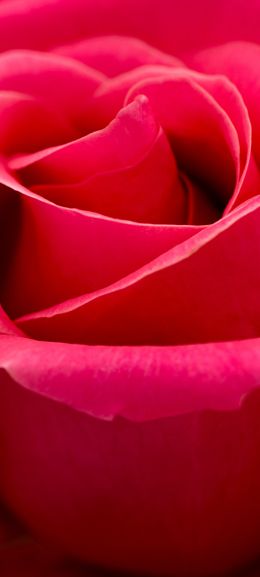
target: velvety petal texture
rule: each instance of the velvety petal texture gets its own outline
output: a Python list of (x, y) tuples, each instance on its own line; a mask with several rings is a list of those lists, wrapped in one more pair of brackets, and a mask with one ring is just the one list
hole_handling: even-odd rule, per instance
[[(67, 125), (67, 135), (71, 138), (78, 134), (87, 130), (87, 106), (91, 95), (103, 79), (103, 75), (73, 60), (54, 54), (44, 54), (31, 51), (10, 51), (4, 53), (0, 58), (0, 90), (25, 93), (36, 99), (38, 104), (45, 106), (48, 112), (54, 114), (56, 119)], [(53, 130), (55, 139), (55, 130)]]
[(253, 131), (253, 145), (257, 161), (260, 162), (260, 138), (259, 101), (258, 96), (260, 83), (258, 65), (260, 53), (260, 46), (255, 44), (238, 42), (230, 43), (198, 53), (192, 56), (191, 62), (194, 67), (206, 72), (226, 74), (239, 89), (243, 97), (248, 108), (252, 123)]
[[(2, 485), (5, 498), (34, 531), (78, 557), (94, 564), (116, 569), (126, 569), (153, 575), (206, 575), (211, 573), (212, 564), (219, 573), (247, 565), (257, 556), (259, 549), (259, 394), (248, 396), (249, 372), (252, 389), (257, 384), (259, 372), (259, 342), (199, 346), (193, 349), (112, 349), (84, 349), (71, 345), (40, 343), (21, 338), (14, 342), (10, 336), (1, 339), (1, 365), (3, 369), (1, 384)], [(204, 385), (200, 401), (193, 395)], [(193, 400), (192, 412), (184, 415), (185, 406), (190, 409)], [(205, 406), (215, 411), (199, 412)], [(175, 415), (178, 401), (181, 415)], [(222, 413), (223, 407), (236, 410)], [(50, 390), (57, 400), (50, 401)], [(19, 437), (19, 454), (15, 451)], [(181, 369), (184, 377), (183, 384), (180, 379)], [(210, 393), (209, 373), (212, 379)], [(125, 413), (127, 419), (118, 416)]]
[(26, 537), (7, 544), (0, 551), (0, 568), (2, 577), (19, 577), (23, 576), (30, 577), (99, 577), (97, 572), (85, 568), (83, 569), (59, 556), (45, 548), (37, 542), (35, 542), (30, 538)]
[(153, 0), (153, 11), (149, 0), (125, 0), (124, 4), (119, 0), (87, 0), (87, 9), (85, 0), (2, 0), (0, 16), (1, 49), (5, 50), (11, 47), (45, 49), (78, 41), (88, 37), (99, 36), (103, 34), (129, 35), (143, 40), (172, 54), (177, 54), (202, 47), (212, 46), (232, 40), (240, 39), (259, 42), (259, 28), (260, 8), (257, 0), (250, 0), (246, 3), (242, 0), (214, 0), (210, 3), (206, 0), (197, 0), (196, 4), (188, 0), (179, 0), (173, 3), (172, 0)]
[[(9, 260), (6, 266), (5, 279), (2, 283), (2, 302), (13, 317), (58, 303), (63, 300), (91, 291), (99, 289), (116, 281), (198, 232), (197, 227), (165, 226), (157, 226), (127, 223), (75, 210), (69, 210), (34, 197), (21, 187), (18, 182), (3, 174), (3, 180), (23, 193), (18, 201), (18, 225), (16, 229), (16, 238), (9, 241), (10, 245)], [(17, 282), (21, 290), (17, 292)], [(65, 229), (67, 234), (62, 234)]]
[[(90, 344), (175, 344), (251, 338), (259, 336), (260, 309), (259, 304), (260, 277), (259, 268), (254, 265), (260, 259), (259, 224), (260, 205), (258, 196), (207, 229), (202, 231), (116, 283), (103, 289), (60, 303), (54, 307), (24, 316), (18, 320), (18, 325), (32, 335), (46, 339), (65, 340), (71, 342), (82, 342)], [(254, 259), (249, 261), (248, 256), (253, 251)], [(217, 263), (214, 269), (209, 263)]]
[(0, 510), (0, 568), (2, 577), (91, 577), (95, 574), (86, 568), (84, 569), (59, 553), (55, 552), (52, 548), (42, 544), (37, 540), (28, 534), (27, 530), (1, 503)]
[(256, 0), (196, 0), (124, 0), (2, 0), (0, 8), (0, 577), (124, 577), (258, 577), (260, 552), (260, 138), (260, 31), (260, 3)]
[(70, 45), (66, 45), (56, 48), (55, 52), (65, 56), (68, 56), (82, 62), (87, 65), (102, 72), (109, 77), (115, 77), (124, 72), (141, 67), (143, 65), (164, 65), (171, 68), (177, 66), (183, 65), (180, 60), (153, 48), (149, 45), (136, 38), (117, 36), (100, 37), (88, 38)]
[(28, 157), (16, 158), (10, 164), (12, 168), (19, 169), (18, 176), (36, 192), (60, 204), (106, 214), (114, 217), (143, 222), (182, 223), (185, 219), (186, 203), (185, 192), (180, 181), (175, 160), (166, 137), (154, 117), (147, 98), (141, 95), (134, 102), (123, 108), (104, 130), (94, 132), (81, 139), (55, 149), (46, 150)]

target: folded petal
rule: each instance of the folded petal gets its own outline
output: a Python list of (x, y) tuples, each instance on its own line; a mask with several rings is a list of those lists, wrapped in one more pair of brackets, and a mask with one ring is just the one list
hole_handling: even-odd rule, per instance
[(134, 36), (160, 48), (174, 54), (239, 38), (244, 40), (259, 41), (259, 30), (260, 8), (257, 0), (249, 0), (245, 3), (234, 0), (212, 0), (209, 4), (208, 0), (197, 0), (195, 4), (189, 0), (153, 0), (153, 10), (149, 0), (127, 0), (123, 3), (119, 0), (65, 0), (26, 0), (19, 2), (5, 0), (1, 2), (0, 19), (0, 46), (3, 51), (11, 47), (19, 47), (45, 49), (90, 37), (107, 34), (120, 34)]
[(9, 318), (8, 316), (3, 309), (1, 305), (0, 307), (0, 334), (5, 334), (16, 335), (18, 336), (23, 334)]
[(117, 220), (87, 212), (60, 207), (42, 199), (24, 187), (2, 166), (0, 179), (6, 186), (10, 198), (12, 188), (14, 197), (12, 206), (7, 206), (5, 214), (5, 223), (11, 222), (17, 205), (17, 223), (15, 227), (15, 236), (9, 233), (8, 227), (1, 231), (3, 235), (2, 268), (5, 272), (2, 277), (1, 290), (1, 301), (12, 317), (37, 309), (52, 305), (63, 300), (107, 285), (123, 277), (170, 248), (186, 239), (200, 229), (193, 226), (163, 225), (149, 225)]
[(185, 190), (180, 180), (175, 160), (166, 137), (153, 115), (146, 97), (139, 97), (136, 101), (120, 111), (115, 119), (105, 129), (90, 134), (66, 145), (34, 154), (15, 158), (10, 164), (11, 168), (16, 170), (19, 179), (36, 192), (61, 205), (102, 213), (113, 217), (141, 222), (164, 223), (185, 223), (187, 210)]
[(59, 304), (51, 308), (27, 315), (18, 320), (18, 326), (36, 338), (93, 344), (125, 345), (168, 344), (194, 343), (260, 337), (260, 310), (259, 306), (260, 270), (255, 264), (260, 258), (259, 220), (260, 216), (260, 199), (256, 197), (230, 213), (229, 215), (200, 232), (118, 282), (98, 291)]
[[(18, 50), (13, 50), (0, 55), (0, 90), (17, 91), (35, 97), (40, 104), (44, 104), (61, 122), (68, 121), (72, 136), (86, 133), (88, 122), (88, 104), (94, 91), (104, 78), (101, 74), (74, 60), (53, 54), (45, 54), (38, 52)], [(30, 124), (30, 130), (34, 131), (36, 127)]]
[(29, 95), (18, 92), (6, 90), (0, 90), (0, 120), (1, 124), (0, 145), (0, 153), (6, 157), (19, 153), (32, 152), (40, 148), (60, 143), (65, 141), (72, 136), (72, 131), (66, 119), (60, 118), (50, 109), (33, 97)]
[[(129, 71), (120, 74), (112, 78), (106, 78), (99, 86), (94, 93), (91, 112), (91, 116), (93, 120), (93, 126), (101, 127), (110, 122), (122, 107), (129, 90), (141, 81), (150, 80), (161, 76), (165, 77), (168, 73), (171, 79), (174, 66), (171, 67), (163, 65), (154, 64), (152, 65), (142, 65)], [(185, 70), (185, 74), (189, 75), (191, 72)]]
[[(143, 66), (120, 75), (115, 78), (105, 80), (94, 93), (92, 114), (93, 122), (96, 126), (102, 126), (111, 120), (122, 106), (128, 92), (135, 94), (141, 92), (143, 85), (145, 94), (148, 86), (160, 81), (160, 76), (164, 82), (167, 78), (172, 83), (180, 78), (199, 86), (214, 99), (216, 105), (222, 112), (222, 119), (218, 122), (226, 125), (226, 131), (232, 134), (230, 146), (236, 173), (236, 185), (230, 188), (229, 200), (224, 212), (226, 213), (238, 204), (256, 194), (260, 180), (251, 151), (252, 129), (246, 106), (237, 88), (224, 76), (197, 74), (192, 70), (180, 68), (174, 71), (171, 67), (155, 66)], [(175, 90), (169, 99), (163, 98), (163, 104), (160, 109), (160, 103), (150, 94), (151, 103), (160, 120), (164, 120), (168, 126), (173, 115), (172, 102), (179, 107), (177, 90)], [(218, 196), (225, 196), (225, 189), (228, 184), (228, 178), (225, 184), (219, 184)], [(208, 135), (208, 139), (213, 141), (217, 134), (217, 129), (212, 127)], [(197, 132), (197, 139), (203, 138), (203, 129), (201, 125)], [(204, 111), (205, 116), (209, 116), (208, 102)], [(191, 121), (192, 115), (191, 111), (193, 107), (189, 106), (188, 115)], [(223, 174), (226, 178), (226, 166)], [(198, 214), (201, 207), (197, 207)], [(185, 111), (185, 102), (182, 107)]]
[(134, 69), (143, 65), (151, 65), (158, 64), (172, 67), (179, 66), (184, 66), (181, 61), (152, 47), (139, 39), (135, 38), (120, 36), (105, 36), (103, 37), (88, 38), (79, 42), (69, 45), (65, 45), (55, 49), (56, 53), (73, 58), (89, 66), (98, 70), (107, 76), (112, 77), (127, 71)]
[(243, 97), (251, 119), (253, 134), (253, 149), (258, 164), (260, 164), (260, 105), (259, 101), (260, 79), (259, 67), (260, 49), (259, 45), (242, 42), (229, 43), (200, 52), (194, 55), (189, 59), (189, 63), (197, 69), (207, 73), (218, 73), (225, 74), (238, 88)]
[(25, 178), (27, 184), (58, 182), (63, 184), (79, 182), (100, 172), (110, 171), (127, 167), (146, 155), (158, 136), (160, 126), (150, 110), (148, 99), (142, 96), (120, 111), (118, 115), (104, 130), (91, 133), (81, 138), (57, 147), (39, 151), (32, 155), (17, 156), (10, 164), (11, 169), (22, 170), (21, 176)]
[(180, 346), (90, 346), (32, 340), (14, 333), (0, 336), (0, 367), (17, 383), (26, 389), (59, 402), (76, 410), (101, 419), (112, 420), (119, 415), (137, 422), (174, 416), (196, 411), (212, 410), (225, 411), (239, 408), (249, 394), (260, 386), (259, 377), (260, 366), (259, 351), (260, 339), (210, 343)]
[(260, 478), (259, 461), (260, 440), (259, 429), (260, 395), (255, 389), (259, 386), (259, 340), (184, 347), (129, 347), (102, 348), (38, 342), (22, 338), (0, 337), (0, 356), (1, 375), (0, 388), (0, 418), (2, 477), (2, 491), (6, 501), (33, 530), (65, 551), (92, 565), (159, 576), (186, 575), (209, 575), (213, 568), (218, 575), (241, 568), (254, 561), (259, 551), (260, 513), (258, 494)]
[(198, 79), (177, 68), (174, 73), (141, 81), (131, 89), (126, 98), (126, 103), (139, 94), (143, 94), (147, 96), (154, 112), (169, 137), (175, 155), (180, 168), (208, 191), (209, 202), (223, 203), (231, 196), (237, 180), (239, 157), (239, 144), (237, 132), (227, 113), (214, 97), (200, 83)]

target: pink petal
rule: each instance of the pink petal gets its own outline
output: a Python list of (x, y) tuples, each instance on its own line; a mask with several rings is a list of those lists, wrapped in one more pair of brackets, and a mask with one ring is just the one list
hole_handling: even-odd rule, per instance
[(0, 336), (0, 366), (16, 382), (33, 392), (60, 402), (76, 410), (101, 419), (112, 420), (118, 415), (137, 422), (175, 416), (195, 411), (212, 410), (225, 411), (239, 408), (248, 394), (260, 386), (259, 377), (260, 359), (258, 354), (260, 339), (247, 340), (179, 346), (91, 346), (33, 340), (12, 334)]
[[(226, 125), (225, 130), (230, 133), (230, 146), (236, 173), (236, 184), (230, 194), (230, 199), (226, 207), (225, 212), (229, 211), (232, 207), (253, 196), (258, 188), (259, 178), (253, 163), (253, 158), (251, 154), (251, 126), (246, 107), (238, 90), (227, 78), (220, 76), (199, 75), (187, 69), (174, 71), (164, 66), (143, 66), (136, 69), (106, 81), (99, 86), (94, 95), (92, 116), (95, 126), (102, 126), (111, 120), (121, 107), (129, 90), (133, 93), (142, 91), (144, 85), (144, 92), (151, 83), (168, 79), (173, 82), (181, 78), (199, 85), (215, 100), (215, 106), (220, 106), (222, 110), (222, 123)], [(164, 120), (169, 126), (169, 119), (173, 114), (170, 97), (168, 105), (164, 103), (160, 112), (160, 106), (150, 94), (151, 101), (160, 119), (163, 113)], [(223, 183), (219, 185), (218, 195), (222, 195), (228, 183)], [(199, 205), (195, 211), (203, 216), (203, 211)], [(213, 139), (214, 128), (207, 137)], [(197, 138), (201, 137), (201, 126), (198, 131)], [(204, 115), (208, 115), (208, 108), (205, 107)], [(175, 107), (177, 94), (173, 94)], [(203, 222), (202, 218), (192, 222)], [(226, 167), (222, 174), (226, 176)], [(189, 109), (189, 116), (192, 114)], [(204, 205), (207, 206), (204, 198)], [(198, 196), (202, 191), (198, 191)], [(133, 87), (138, 84), (137, 88)]]
[[(3, 494), (14, 510), (39, 534), (90, 564), (154, 575), (205, 575), (230, 571), (254, 561), (259, 551), (260, 518), (259, 491), (260, 473), (258, 456), (260, 447), (259, 423), (260, 393), (248, 394), (259, 386), (259, 340), (200, 345), (189, 347), (103, 348), (40, 342), (14, 337), (1, 337), (1, 361), (0, 418), (2, 437), (1, 453)], [(226, 412), (221, 409), (237, 409)]]
[(88, 38), (71, 45), (65, 45), (56, 49), (55, 52), (62, 55), (71, 57), (82, 62), (87, 65), (100, 71), (110, 77), (116, 76), (130, 70), (134, 69), (143, 65), (151, 65), (158, 64), (171, 67), (180, 66), (184, 66), (181, 61), (150, 46), (137, 38), (118, 36), (106, 36), (102, 37)]
[(23, 334), (17, 327), (9, 318), (8, 316), (3, 309), (1, 305), (0, 307), (0, 334), (14, 335), (19, 336)]
[(39, 151), (31, 155), (19, 156), (9, 163), (11, 168), (17, 170), (24, 170), (23, 175), (28, 184), (56, 182), (65, 184), (79, 182), (100, 172), (110, 171), (127, 167), (136, 162), (145, 155), (152, 146), (157, 138), (160, 127), (150, 109), (148, 99), (141, 96), (128, 106), (121, 110), (116, 118), (104, 130), (91, 133), (81, 138), (57, 147)]
[(30, 314), (18, 320), (18, 326), (36, 338), (93, 344), (126, 345), (180, 344), (251, 338), (259, 337), (260, 315), (259, 299), (260, 281), (260, 269), (254, 264), (260, 260), (260, 231), (259, 227), (260, 207), (260, 199), (257, 197), (244, 204), (224, 218), (200, 232), (118, 282), (98, 291), (64, 302), (45, 310)]
[(6, 90), (0, 90), (0, 120), (1, 124), (0, 145), (0, 153), (6, 156), (23, 152), (31, 152), (39, 148), (44, 147), (62, 142), (72, 137), (73, 131), (66, 121), (66, 119), (60, 118), (56, 115), (41, 102), (37, 101), (34, 97), (18, 92)]
[(135, 36), (171, 53), (175, 54), (195, 48), (204, 47), (239, 38), (244, 40), (259, 41), (260, 6), (257, 0), (240, 1), (236, 0), (198, 0), (194, 3), (189, 0), (154, 0), (152, 6), (149, 0), (96, 0), (25, 0), (17, 2), (2, 0), (0, 12), (0, 45), (3, 51), (10, 47), (47, 48), (99, 35), (110, 34), (119, 34)]
[[(203, 86), (204, 77), (200, 86), (200, 77), (193, 76), (180, 69), (161, 77), (143, 80), (131, 89), (125, 101), (130, 101), (139, 94), (143, 94), (148, 97), (155, 115), (168, 135), (180, 168), (202, 186), (204, 185), (209, 192), (209, 202), (222, 202), (231, 196), (237, 180), (239, 157), (239, 147), (238, 136), (233, 124), (225, 111)], [(210, 79), (214, 92), (214, 80)], [(217, 78), (215, 85), (219, 83)]]
[[(260, 189), (260, 175), (259, 171), (260, 159), (260, 110), (258, 94), (260, 89), (260, 79), (258, 65), (260, 50), (259, 46), (252, 44), (240, 42), (235, 42), (207, 50), (200, 53), (196, 54), (189, 58), (190, 64), (197, 69), (207, 73), (221, 73), (226, 75), (238, 88), (247, 106), (252, 126), (252, 153), (249, 157), (249, 165), (245, 175), (245, 179), (241, 190), (237, 198), (234, 198), (234, 205), (258, 193)], [(255, 159), (259, 165), (256, 166)]]
[(238, 88), (242, 95), (248, 109), (252, 124), (253, 134), (253, 149), (258, 163), (260, 163), (260, 105), (259, 101), (260, 79), (259, 68), (260, 46), (248, 43), (240, 42), (234, 42), (204, 51), (195, 55), (189, 59), (191, 64), (198, 69), (207, 73), (219, 73), (224, 74), (231, 79)]
[[(112, 78), (105, 79), (96, 90), (93, 96), (91, 115), (93, 119), (93, 126), (101, 127), (110, 122), (122, 107), (129, 90), (141, 81), (150, 80), (159, 76), (165, 77), (168, 73), (171, 79), (174, 67), (168, 67), (161, 65), (143, 65), (141, 66)], [(185, 74), (189, 75), (190, 71), (185, 69)]]
[[(23, 187), (2, 167), (0, 179), (8, 187), (9, 198), (11, 187), (15, 191), (12, 205), (4, 213), (5, 224), (11, 222), (8, 210), (12, 211), (13, 216), (18, 209), (18, 224), (15, 229), (15, 235), (10, 235), (7, 226), (3, 232), (4, 251), (1, 264), (5, 280), (1, 288), (1, 301), (12, 316), (52, 305), (63, 300), (103, 287), (123, 277), (172, 247), (199, 231), (197, 227), (146, 225), (111, 219), (90, 213), (60, 207), (38, 197)], [(8, 261), (3, 259), (8, 254)]]
[(122, 110), (106, 129), (88, 135), (81, 139), (60, 147), (40, 152), (30, 156), (17, 157), (9, 164), (13, 168), (18, 168), (18, 178), (34, 191), (61, 205), (99, 212), (110, 216), (139, 222), (168, 223), (184, 223), (186, 219), (186, 203), (185, 192), (180, 182), (175, 160), (163, 131), (155, 120), (145, 97), (139, 97), (136, 101)]
[[(74, 60), (53, 54), (44, 54), (36, 52), (18, 50), (8, 52), (0, 56), (0, 90), (19, 91), (36, 98), (39, 103), (47, 106), (60, 122), (66, 121), (75, 131), (71, 133), (75, 138), (75, 134), (84, 134), (88, 123), (88, 104), (94, 91), (104, 78), (101, 74)], [(34, 131), (32, 125), (29, 129)]]
[[(137, 222), (152, 223), (185, 224), (187, 211), (185, 190), (179, 178), (174, 158), (167, 139), (161, 129), (152, 147), (145, 156), (129, 167), (116, 169), (112, 171), (103, 171), (90, 177), (85, 181), (79, 183), (63, 184), (35, 184), (30, 186), (31, 190), (57, 204), (98, 213), (119, 219), (129, 220)], [(202, 212), (198, 222), (202, 222)], [(193, 219), (190, 223), (195, 224)]]
[(222, 76), (203, 74), (197, 80), (217, 101), (225, 111), (235, 127), (239, 140), (239, 146), (240, 150), (239, 157), (239, 177), (232, 195), (225, 209), (224, 214), (226, 214), (236, 206), (258, 193), (260, 182), (260, 174), (257, 168), (252, 151), (252, 128), (247, 108), (241, 95), (234, 84), (227, 78)]

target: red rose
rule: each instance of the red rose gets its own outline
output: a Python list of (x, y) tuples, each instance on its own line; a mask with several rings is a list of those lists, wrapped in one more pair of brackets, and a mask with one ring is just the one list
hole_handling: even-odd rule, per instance
[(3, 577), (14, 574), (63, 576), (86, 575), (86, 566), (161, 577), (226, 575), (252, 567), (260, 552), (260, 391), (260, 98), (260, 46), (249, 42), (259, 40), (260, 5), (252, 0), (246, 6), (233, 0), (164, 2), (104, 0), (8, 0), (0, 6), (0, 247), (1, 294), (0, 341), (0, 495), (3, 506), (0, 517), (0, 567)]

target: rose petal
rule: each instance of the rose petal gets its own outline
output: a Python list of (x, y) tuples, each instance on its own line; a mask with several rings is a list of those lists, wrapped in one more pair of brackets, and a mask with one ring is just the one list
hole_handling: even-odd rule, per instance
[(259, 306), (260, 270), (254, 265), (260, 258), (259, 220), (260, 214), (260, 199), (257, 197), (244, 204), (224, 218), (207, 228), (113, 285), (97, 291), (60, 304), (48, 309), (27, 315), (18, 320), (18, 325), (28, 333), (36, 338), (93, 344), (123, 345), (176, 344), (250, 338), (258, 337), (260, 333), (260, 310)]
[(214, 205), (210, 203), (208, 198), (207, 191), (197, 185), (189, 179), (186, 175), (182, 174), (182, 181), (186, 191), (188, 209), (186, 221), (188, 225), (206, 223), (211, 223), (217, 220), (219, 216), (219, 213)]
[[(225, 214), (236, 205), (254, 195), (259, 183), (259, 177), (254, 166), (254, 160), (251, 154), (251, 126), (246, 107), (240, 94), (234, 85), (223, 76), (213, 76), (197, 74), (190, 70), (174, 70), (161, 66), (143, 66), (112, 79), (108, 79), (98, 87), (94, 95), (92, 115), (93, 123), (97, 126), (102, 126), (111, 120), (121, 107), (129, 90), (135, 91), (134, 85), (145, 82), (145, 86), (157, 78), (168, 79), (173, 81), (179, 78), (194, 82), (207, 91), (222, 109), (222, 122), (225, 117), (225, 124), (229, 124), (229, 130), (233, 133), (233, 160), (236, 167), (237, 181), (225, 210)], [(172, 108), (170, 104), (162, 110), (168, 110), (168, 116), (172, 115)], [(155, 109), (162, 118), (157, 102)], [(195, 208), (198, 215), (201, 210), (201, 205)], [(137, 91), (142, 92), (141, 88), (137, 87)], [(205, 107), (205, 114), (208, 114), (207, 107)], [(198, 138), (200, 135), (200, 130), (198, 130)], [(238, 136), (239, 146), (236, 142)], [(221, 192), (223, 186), (218, 188)], [(230, 120), (234, 126), (230, 126)]]
[[(57, 204), (69, 207), (73, 207), (110, 216), (114, 218), (146, 223), (152, 223), (185, 224), (187, 217), (187, 203), (185, 189), (179, 177), (173, 155), (168, 142), (162, 130), (160, 130), (157, 138), (152, 147), (145, 156), (130, 167), (122, 168), (96, 174), (82, 182), (73, 184), (36, 184), (30, 186), (31, 190)], [(189, 224), (205, 222), (201, 212), (197, 221), (193, 220)]]
[[(0, 505), (0, 569), (1, 577), (88, 577), (101, 575), (97, 571), (93, 572), (86, 567), (80, 567), (78, 563), (74, 563), (59, 552), (56, 552), (54, 548), (40, 542), (31, 536), (26, 529), (6, 508), (1, 502)], [(2, 473), (0, 479), (1, 486)]]
[(28, 184), (57, 182), (66, 184), (83, 181), (99, 172), (110, 171), (127, 167), (145, 156), (157, 138), (160, 127), (153, 115), (147, 98), (139, 96), (135, 101), (120, 111), (116, 118), (103, 130), (91, 133), (79, 139), (60, 146), (40, 151), (30, 155), (19, 156), (8, 164), (13, 170), (23, 170), (22, 174)]
[(28, 537), (12, 541), (0, 548), (0, 565), (1, 577), (20, 577), (24, 576), (29, 577), (92, 577), (99, 575), (95, 572), (90, 570), (81, 568), (65, 560), (60, 556), (50, 551), (39, 543), (34, 541)]
[(236, 86), (223, 76), (218, 77), (217, 75), (212, 76), (202, 74), (196, 81), (207, 90), (213, 96), (228, 115), (236, 130), (239, 140), (240, 153), (239, 158), (240, 162), (239, 177), (232, 195), (225, 209), (224, 214), (228, 214), (229, 211), (251, 197), (258, 193), (260, 182), (260, 174), (257, 168), (252, 151), (252, 127), (246, 106), (242, 97)]
[[(248, 396), (239, 410), (224, 413), (207, 411), (162, 418), (186, 409), (194, 411), (204, 408), (237, 408), (249, 391), (259, 386), (259, 341), (228, 343), (171, 348), (97, 348), (38, 342), (2, 336), (1, 351), (0, 425), (2, 438), (3, 494), (14, 510), (37, 532), (72, 553), (92, 564), (154, 575), (208, 575), (212, 569), (221, 574), (253, 562), (259, 552), (260, 512), (258, 495), (260, 478), (259, 461), (260, 438), (259, 431), (259, 393)], [(136, 422), (117, 417), (109, 421), (94, 418), (83, 413), (90, 411), (110, 419), (111, 413), (127, 415)], [(46, 399), (42, 395), (59, 399), (63, 403)], [(75, 408), (64, 407), (64, 402)]]
[(15, 335), (19, 335), (17, 336), (24, 334), (17, 327), (9, 318), (8, 316), (3, 309), (1, 305), (0, 308), (0, 334)]
[(240, 194), (242, 201), (257, 193), (260, 189), (260, 178), (259, 169), (255, 165), (254, 155), (259, 166), (260, 163), (260, 110), (258, 94), (260, 89), (260, 77), (258, 63), (260, 55), (260, 47), (249, 43), (235, 42), (207, 50), (194, 55), (188, 59), (191, 65), (197, 69), (207, 73), (221, 73), (227, 75), (238, 88), (243, 97), (248, 110), (252, 125), (253, 137), (252, 145), (254, 156), (251, 156), (248, 172), (242, 189)]
[[(13, 540), (17, 538), (25, 535), (25, 530), (21, 528), (21, 526), (18, 521), (14, 518), (2, 503), (0, 503), (0, 567), (1, 565), (1, 553), (3, 549), (4, 545), (9, 544)], [(1, 482), (1, 476), (0, 478), (0, 484)]]
[(74, 564), (59, 553), (57, 553), (51, 548), (35, 540), (28, 532), (10, 513), (4, 506), (0, 505), (0, 567), (1, 577), (22, 577), (23, 575), (27, 577), (91, 577), (92, 571), (78, 567), (78, 564)]
[(175, 160), (165, 135), (153, 116), (147, 98), (139, 97), (136, 101), (120, 111), (116, 118), (103, 130), (90, 134), (83, 138), (63, 146), (22, 157), (16, 157), (10, 164), (11, 168), (16, 169), (20, 180), (37, 192), (59, 204), (102, 213), (110, 216), (139, 222), (166, 223), (185, 223), (187, 211), (185, 193), (179, 178)]
[[(110, 122), (122, 107), (129, 90), (141, 81), (150, 80), (161, 76), (165, 77), (168, 73), (171, 79), (173, 73), (172, 66), (171, 68), (161, 65), (143, 65), (141, 66), (112, 78), (105, 79), (96, 90), (93, 96), (91, 115), (93, 123), (93, 126), (101, 127)], [(185, 75), (190, 75), (190, 72), (185, 70)]]
[(208, 0), (198, 0), (194, 3), (189, 0), (154, 0), (151, 11), (151, 3), (147, 0), (127, 0), (123, 3), (119, 0), (48, 0), (26, 0), (18, 2), (3, 0), (0, 9), (0, 44), (2, 51), (11, 47), (48, 48), (92, 36), (107, 34), (122, 34), (135, 36), (174, 54), (200, 47), (216, 44), (237, 38), (259, 42), (259, 30), (260, 8), (257, 0), (240, 1), (234, 0), (212, 0), (209, 4)]
[[(12, 316), (51, 305), (62, 300), (105, 286), (123, 277), (170, 248), (188, 238), (200, 229), (193, 226), (168, 226), (146, 225), (111, 219), (90, 213), (60, 207), (40, 198), (20, 185), (2, 166), (0, 179), (8, 188), (18, 192), (17, 198), (20, 202), (14, 247), (9, 246), (10, 240), (6, 232), (3, 236), (4, 255), (8, 253), (8, 262), (1, 263), (5, 268), (1, 289), (1, 301)], [(10, 222), (7, 209), (5, 221)]]
[(204, 51), (193, 56), (189, 60), (193, 67), (207, 73), (221, 73), (226, 75), (237, 86), (243, 97), (249, 112), (252, 124), (253, 134), (253, 148), (258, 163), (260, 163), (260, 105), (259, 101), (260, 79), (259, 68), (260, 46), (248, 43), (240, 42), (234, 42)]
[[(72, 136), (72, 131), (68, 124), (65, 120), (56, 116), (52, 111), (32, 97), (22, 93), (5, 90), (0, 90), (0, 120), (1, 124), (0, 145), (0, 151), (4, 156), (8, 156), (23, 152), (32, 152), (37, 149), (43, 147), (64, 142), (67, 138)], [(37, 130), (33, 127), (37, 126)], [(27, 127), (31, 127), (30, 131)]]
[(31, 340), (14, 333), (0, 336), (0, 365), (14, 381), (29, 390), (62, 403), (91, 416), (107, 420), (120, 416), (135, 421), (143, 421), (178, 415), (194, 411), (211, 410), (223, 411), (239, 408), (247, 395), (260, 385), (260, 377), (259, 338), (247, 340), (179, 346), (147, 346), (143, 347), (129, 346), (89, 346)]
[(232, 194), (237, 179), (239, 156), (239, 145), (237, 133), (227, 114), (214, 98), (194, 78), (177, 69), (171, 76), (167, 75), (145, 80), (133, 87), (127, 95), (126, 103), (139, 94), (143, 94), (148, 97), (155, 115), (170, 138), (175, 156), (181, 169), (206, 188), (209, 192), (209, 199), (222, 203)]
[[(71, 124), (72, 135), (84, 133), (87, 127), (88, 119), (88, 104), (94, 91), (104, 78), (101, 74), (72, 59), (53, 54), (46, 54), (30, 51), (17, 50), (4, 53), (0, 57), (0, 90), (20, 91), (36, 98), (38, 102), (42, 103), (64, 123), (64, 119)], [(33, 131), (33, 125), (29, 128)]]
[(70, 45), (67, 44), (61, 47), (54, 49), (56, 53), (74, 58), (93, 68), (97, 69), (108, 77), (112, 77), (146, 64), (149, 65), (159, 64), (172, 67), (185, 65), (180, 60), (157, 50), (151, 46), (136, 38), (117, 36), (105, 36), (85, 39), (80, 42)]

